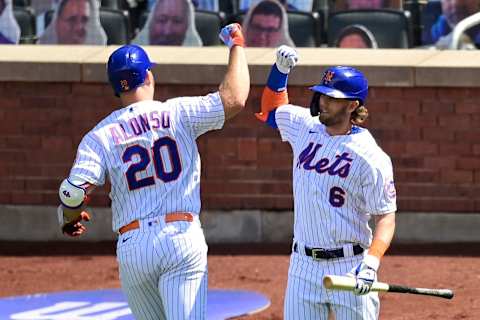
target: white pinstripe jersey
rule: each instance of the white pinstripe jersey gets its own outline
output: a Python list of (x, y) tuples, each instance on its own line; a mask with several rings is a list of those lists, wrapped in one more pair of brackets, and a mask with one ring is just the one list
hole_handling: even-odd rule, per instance
[(350, 135), (329, 136), (324, 125), (310, 115), (309, 109), (291, 105), (284, 105), (276, 109), (276, 121), (283, 141), (289, 142), (293, 151), (293, 183), (295, 219), (294, 226), (294, 238), (310, 247), (337, 248), (347, 243), (359, 243), (368, 248), (372, 237), (372, 232), (368, 224), (371, 215), (383, 214), (396, 211), (396, 197), (391, 160), (381, 149), (367, 129), (354, 127)]
[(148, 218), (172, 212), (181, 211), (200, 213), (200, 158), (195, 140), (200, 135), (210, 130), (219, 129), (223, 126), (225, 119), (224, 109), (218, 92), (202, 97), (184, 97), (172, 99), (165, 102), (153, 101), (143, 101), (115, 111), (100, 122), (84, 136), (78, 148), (76, 159), (70, 173), (70, 179), (84, 181), (96, 185), (103, 185), (108, 174), (111, 184), (110, 197), (112, 201), (112, 226), (114, 231), (136, 219)]

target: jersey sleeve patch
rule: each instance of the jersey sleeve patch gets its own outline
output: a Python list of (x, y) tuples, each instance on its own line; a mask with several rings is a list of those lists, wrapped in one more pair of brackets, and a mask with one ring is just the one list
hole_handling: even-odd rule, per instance
[(369, 180), (370, 182), (364, 187), (364, 196), (366, 200), (366, 206), (367, 212), (374, 215), (397, 211), (396, 200), (396, 191), (393, 176), (393, 170), (391, 162), (387, 155), (383, 153), (378, 157), (370, 158), (369, 161), (374, 166), (370, 172), (372, 176)]
[(384, 185), (384, 187), (385, 193), (388, 198), (393, 200), (396, 199), (396, 189), (394, 183), (393, 178), (391, 179), (386, 179)]

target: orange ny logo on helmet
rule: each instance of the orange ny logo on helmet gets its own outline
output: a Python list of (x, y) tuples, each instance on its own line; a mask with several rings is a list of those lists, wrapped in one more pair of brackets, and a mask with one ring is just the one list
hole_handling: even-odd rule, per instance
[(322, 81), (322, 82), (326, 84), (327, 83), (331, 82), (333, 78), (335, 73), (333, 71), (329, 70), (327, 70), (324, 74)]
[(120, 80), (120, 84), (122, 88), (123, 91), (128, 91), (129, 89), (128, 81), (126, 80)]

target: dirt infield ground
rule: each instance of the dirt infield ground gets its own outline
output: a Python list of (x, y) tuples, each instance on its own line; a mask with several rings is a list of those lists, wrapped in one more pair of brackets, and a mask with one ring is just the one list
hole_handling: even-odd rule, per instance
[[(480, 245), (437, 245), (433, 247), (419, 246), (412, 248), (393, 247), (390, 254), (385, 257), (382, 264), (380, 275), (382, 281), (419, 287), (452, 288), (456, 294), (453, 300), (403, 294), (381, 294), (381, 319), (396, 319), (400, 320), (421, 319), (480, 319)], [(70, 242), (70, 246), (10, 244), (2, 243), (0, 249), (0, 297), (26, 294), (70, 290), (86, 290), (119, 287), (117, 267), (112, 243), (89, 245), (77, 245)], [(278, 248), (229, 246), (221, 248), (211, 247), (209, 259), (209, 288), (232, 288), (254, 290), (267, 295), (272, 301), (271, 307), (261, 313), (242, 319), (282, 319), (283, 297), (289, 260), (287, 247), (283, 246)], [(429, 255), (419, 255), (425, 252)]]

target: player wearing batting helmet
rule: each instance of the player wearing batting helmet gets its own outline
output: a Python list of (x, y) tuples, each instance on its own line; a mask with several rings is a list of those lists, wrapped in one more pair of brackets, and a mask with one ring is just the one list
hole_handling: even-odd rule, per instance
[[(368, 130), (360, 126), (369, 115), (365, 104), (368, 92), (368, 82), (364, 75), (356, 68), (339, 66), (328, 68), (324, 73), (320, 83), (310, 88), (313, 92), (309, 110), (289, 103), (286, 89), (289, 71), (296, 65), (298, 58), (297, 52), (290, 47), (282, 46), (277, 51), (277, 59), (271, 70), (262, 98), (261, 112), (255, 115), (262, 121), (279, 130), (282, 139), (292, 146), (294, 157), (293, 179), (294, 201), (294, 235), (284, 307), (284, 319), (325, 319), (333, 315), (337, 320), (368, 319), (378, 319), (379, 301), (377, 293), (370, 292), (371, 286), (376, 279), (380, 260), (391, 243), (395, 226), (396, 198), (391, 159), (377, 144)], [(323, 275), (349, 275), (357, 280), (354, 293), (341, 291), (328, 291), (322, 286)], [(373, 215), (376, 224), (374, 234), (367, 223)]]
[(97, 186), (103, 185), (107, 176), (111, 182), (112, 218), (113, 230), (118, 233), (117, 254), (121, 284), (135, 319), (206, 319), (207, 279), (207, 247), (199, 218), (200, 210), (200, 158), (195, 140), (206, 132), (222, 128), (225, 121), (235, 116), (245, 105), (250, 85), (248, 68), (243, 47), (244, 42), (241, 27), (237, 24), (231, 24), (221, 29), (220, 38), (231, 49), (226, 73), (218, 91), (199, 97), (180, 97), (162, 102), (154, 100), (155, 80), (151, 69), (153, 65), (144, 49), (135, 45), (123, 46), (112, 53), (107, 64), (108, 77), (115, 94), (120, 97), (122, 108), (114, 111), (84, 136), (78, 148), (77, 155), (69, 175), (60, 186), (59, 194), (61, 203), (57, 211), (62, 231), (71, 236), (79, 236), (87, 232), (82, 220), (90, 220), (89, 214), (84, 211), (87, 195)]

